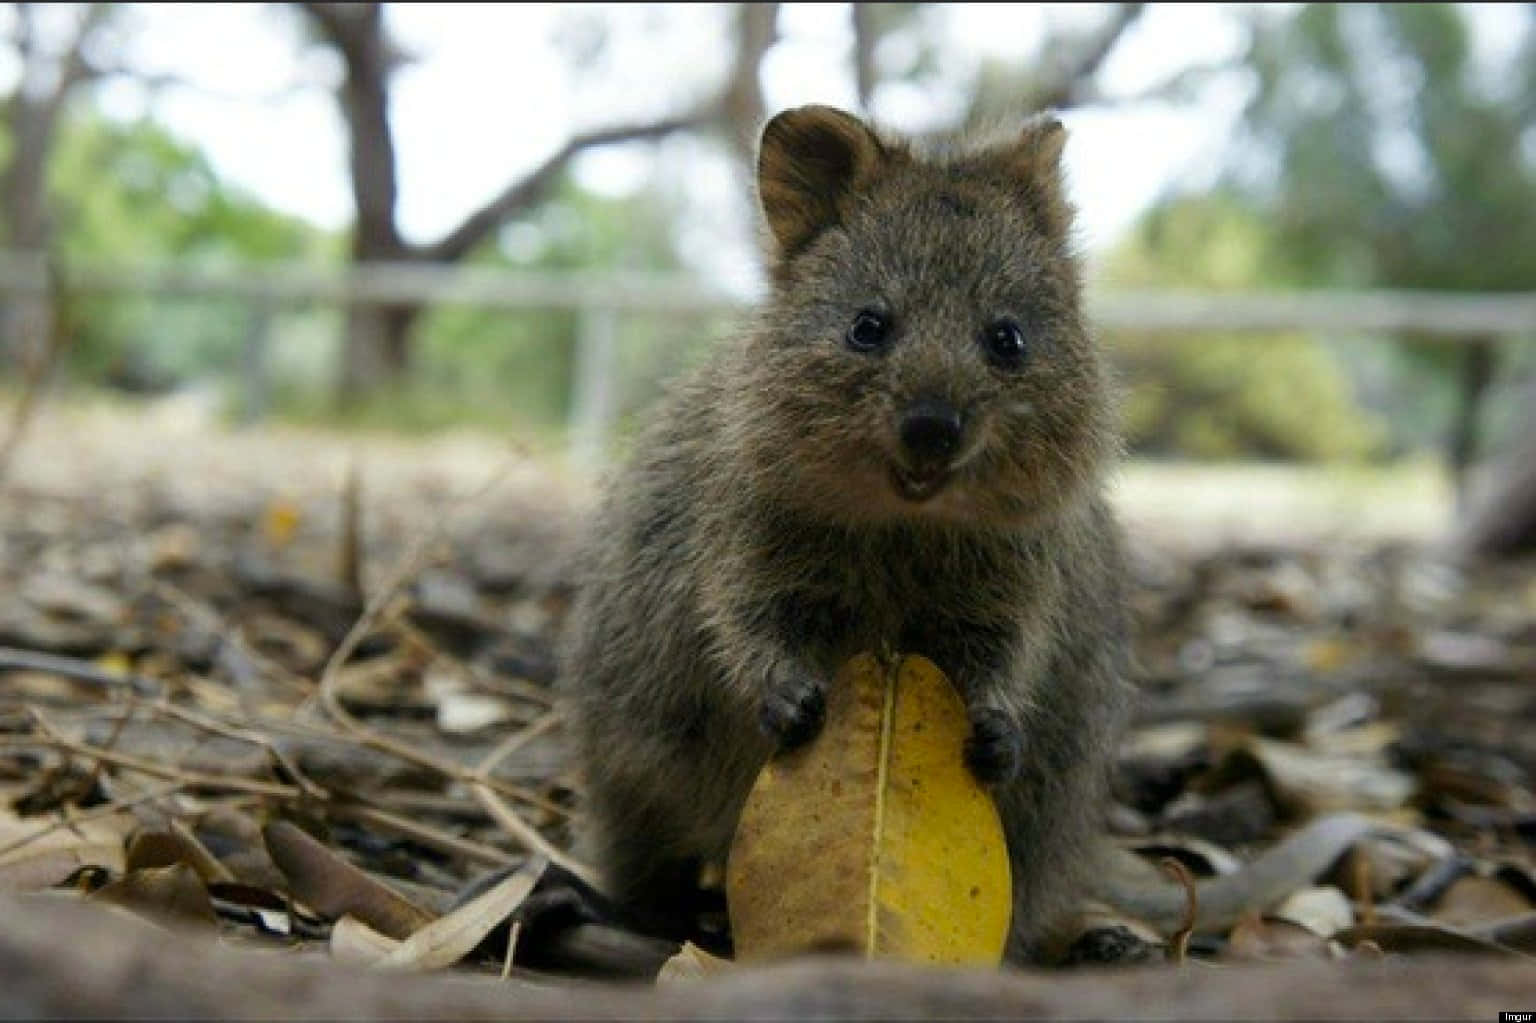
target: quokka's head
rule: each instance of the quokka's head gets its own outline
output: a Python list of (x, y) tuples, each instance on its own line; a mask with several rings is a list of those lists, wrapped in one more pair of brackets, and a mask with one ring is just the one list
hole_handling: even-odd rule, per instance
[(1037, 116), (1002, 141), (922, 155), (905, 142), (880, 137), (858, 118), (830, 107), (807, 106), (779, 113), (763, 130), (758, 161), (759, 196), (771, 238), (773, 291), (761, 327), (737, 351), (746, 385), (732, 395), (739, 413), (728, 420), (760, 480), (809, 508), (852, 522), (911, 520), (1006, 527), (1044, 523), (1092, 486), (1114, 445), (1108, 390), (1100, 357), (1081, 320), (1079, 271), (1070, 244), (1071, 211), (1063, 193), (1059, 162), (1066, 135), (1058, 120)]

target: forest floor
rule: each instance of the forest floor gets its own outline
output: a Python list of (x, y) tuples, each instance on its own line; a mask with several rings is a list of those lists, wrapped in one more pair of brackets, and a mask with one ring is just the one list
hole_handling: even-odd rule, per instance
[[(194, 920), (239, 943), (311, 948), (355, 961), (378, 957), (479, 889), (489, 872), (525, 865), (531, 847), (558, 865), (535, 880), (545, 894), (584, 867), (567, 855), (581, 782), (564, 763), (559, 716), (551, 699), (553, 637), (570, 599), (566, 554), (591, 488), (552, 458), (530, 458), (513, 442), (474, 433), (413, 440), (283, 428), (223, 429), (178, 409), (74, 404), (42, 409), (0, 483), (0, 892), (109, 902), (154, 919)], [(1331, 469), (1136, 464), (1119, 473), (1114, 494), (1130, 532), (1143, 706), (1119, 759), (1110, 824), (1119, 843), (1154, 858), (1174, 856), (1195, 876), (1230, 873), (1340, 812), (1361, 815), (1374, 830), (1288, 881), (1282, 896), (1189, 943), (1188, 955), (1218, 961), (1409, 955), (1428, 948), (1513, 957), (1536, 947), (1536, 566), (1459, 566), (1441, 547), (1452, 505), (1435, 466)], [(597, 909), (572, 903), (566, 896), (500, 906), (526, 925), (514, 968), (528, 975), (651, 976), (674, 948), (650, 939), (617, 940)], [(1070, 963), (1161, 960), (1183, 943), (1140, 920), (1100, 909), (1085, 913), (1064, 952)], [(468, 969), (494, 970), (494, 945), (479, 930), (458, 957)]]

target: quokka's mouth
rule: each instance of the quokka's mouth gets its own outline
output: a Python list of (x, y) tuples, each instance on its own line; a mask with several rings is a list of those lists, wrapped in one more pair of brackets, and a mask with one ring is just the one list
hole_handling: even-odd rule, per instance
[(941, 491), (948, 482), (952, 474), (950, 468), (942, 465), (915, 469), (897, 465), (893, 465), (890, 473), (893, 487), (903, 499), (916, 503), (927, 501)]

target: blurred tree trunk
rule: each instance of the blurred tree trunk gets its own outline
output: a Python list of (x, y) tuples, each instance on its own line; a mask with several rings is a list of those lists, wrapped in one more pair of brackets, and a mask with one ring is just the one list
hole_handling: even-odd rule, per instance
[[(383, 24), (383, 9), (380, 3), (341, 4), (315, 3), (304, 6), (325, 39), (341, 56), (346, 72), (337, 95), (349, 133), (349, 168), (355, 211), (351, 256), (354, 263), (398, 261), (409, 256), (397, 230), (397, 158), (388, 119), (388, 82), (399, 61), (389, 46)], [(417, 312), (413, 308), (354, 305), (347, 308), (337, 394), (342, 404), (350, 404), (382, 384), (403, 379), (410, 367), (408, 332)]]
[(777, 23), (780, 5), (776, 3), (747, 3), (736, 6), (736, 56), (722, 94), (722, 116), (738, 156), (749, 166), (755, 157), (758, 131), (766, 118), (765, 103), (761, 88), (760, 70), (764, 56), (777, 40)]
[(1482, 408), (1497, 367), (1497, 353), (1496, 340), (1491, 338), (1463, 338), (1456, 373), (1456, 401), (1447, 442), (1447, 464), (1456, 493), (1458, 507), (1465, 511), (1468, 503), (1468, 474), (1478, 454)]
[(877, 71), (874, 56), (880, 33), (876, 20), (876, 8), (872, 3), (850, 3), (853, 37), (853, 59), (856, 93), (860, 110), (867, 116), (871, 111), (871, 103), (877, 80)]
[[(74, 88), (97, 74), (84, 57), (84, 47), (89, 36), (111, 13), (111, 4), (99, 3), (85, 6), (77, 28), (59, 55), (51, 57), (37, 40), (37, 3), (14, 4), (17, 24), (15, 42), (21, 65), (17, 87), (0, 108), (11, 140), (11, 157), (0, 177), (0, 215), (4, 215), (6, 247), (16, 252), (44, 254), (51, 240), (51, 222), (47, 189), (47, 170), (64, 107)], [(49, 305), (45, 295), (6, 295), (0, 311), (0, 344), (10, 365), (24, 367), (40, 355), (39, 349), (49, 332)]]
[[(541, 203), (577, 155), (591, 148), (627, 141), (651, 140), (724, 118), (755, 131), (763, 106), (756, 75), (763, 55), (772, 44), (776, 4), (745, 4), (738, 9), (738, 58), (718, 96), (678, 115), (629, 124), (621, 124), (577, 134), (527, 174), (515, 180), (435, 242), (410, 244), (401, 239), (397, 224), (397, 157), (388, 117), (389, 79), (403, 59), (390, 44), (380, 3), (302, 3), (302, 7), (324, 42), (338, 51), (347, 72), (337, 96), (349, 133), (351, 176), (356, 212), (352, 256), (353, 262), (398, 261), (453, 263), (461, 260), (515, 214)], [(352, 306), (348, 311), (338, 396), (342, 403), (353, 402), (383, 386), (400, 383), (411, 367), (412, 330), (423, 308), (416, 303), (381, 307)]]

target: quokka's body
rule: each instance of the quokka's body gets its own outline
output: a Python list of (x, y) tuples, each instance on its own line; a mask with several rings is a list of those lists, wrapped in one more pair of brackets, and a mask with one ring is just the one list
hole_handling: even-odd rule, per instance
[(591, 529), (564, 656), (563, 685), (586, 785), (587, 850), (622, 903), (659, 914), (685, 904), (701, 863), (724, 860), (746, 792), (774, 750), (806, 741), (819, 729), (825, 688), (844, 659), (861, 651), (922, 653), (959, 685), (973, 725), (965, 755), (976, 775), (993, 786), (1008, 839), (1016, 895), (1010, 958), (1021, 959), (1083, 881), (1111, 752), (1129, 699), (1119, 535), (1101, 495), (1101, 475), (1116, 450), (1109, 390), (1097, 348), (1084, 327), (1058, 162), (1065, 135), (1057, 121), (1038, 117), (1008, 141), (925, 156), (830, 107), (805, 107), (779, 114), (763, 130), (758, 189), (773, 243), (772, 293), (747, 331), (725, 342), (660, 405), (627, 465), (610, 480)]

